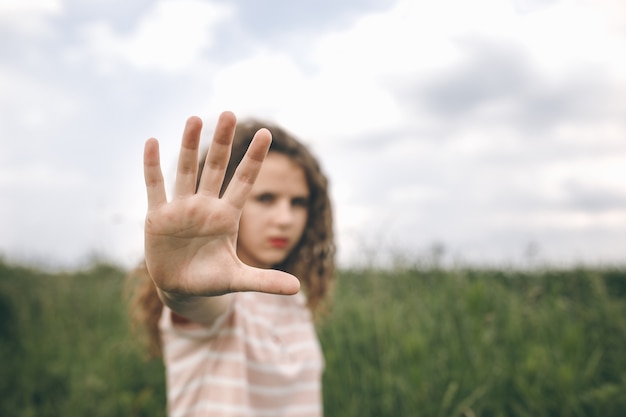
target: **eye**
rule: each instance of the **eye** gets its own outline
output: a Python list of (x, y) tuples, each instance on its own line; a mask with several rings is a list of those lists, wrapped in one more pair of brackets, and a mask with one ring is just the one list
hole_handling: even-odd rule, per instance
[(305, 197), (295, 197), (297, 198), (293, 198), (291, 204), (295, 207), (299, 207), (308, 208), (309, 204), (309, 199)]
[(274, 202), (275, 201), (275, 197), (273, 194), (269, 193), (263, 193), (256, 196), (255, 199), (258, 202), (266, 204), (270, 204)]

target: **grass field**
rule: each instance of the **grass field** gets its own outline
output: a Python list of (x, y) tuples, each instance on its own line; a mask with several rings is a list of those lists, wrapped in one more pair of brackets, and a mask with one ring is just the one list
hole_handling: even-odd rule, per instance
[[(626, 412), (626, 268), (606, 268), (529, 271), (431, 268), (390, 271), (340, 271), (331, 314), (318, 327), (325, 354), (324, 403), (327, 416), (534, 416), (624, 416)], [(0, 263), (0, 416), (163, 416), (165, 404), (163, 367), (159, 360), (148, 360), (129, 327), (123, 295), (125, 270), (101, 263), (83, 271), (50, 274), (35, 268)]]

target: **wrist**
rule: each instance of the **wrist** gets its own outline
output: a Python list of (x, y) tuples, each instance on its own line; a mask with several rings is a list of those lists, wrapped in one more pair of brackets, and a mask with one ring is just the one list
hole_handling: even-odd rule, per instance
[(216, 296), (204, 296), (184, 294), (166, 291), (158, 288), (157, 292), (162, 302), (176, 314), (193, 322), (202, 323), (210, 323), (217, 317), (227, 310), (231, 302), (232, 294)]

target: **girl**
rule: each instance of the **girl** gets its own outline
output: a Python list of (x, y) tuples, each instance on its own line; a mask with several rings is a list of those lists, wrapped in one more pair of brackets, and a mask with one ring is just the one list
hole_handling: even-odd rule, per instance
[(327, 181), (314, 157), (302, 144), (278, 126), (263, 127), (256, 120), (238, 124), (230, 111), (220, 115), (209, 151), (198, 167), (198, 151), (202, 122), (196, 117), (189, 118), (183, 134), (173, 198), (167, 202), (160, 165), (158, 143), (154, 138), (145, 143), (144, 170), (148, 201), (145, 229), (145, 265), (140, 272), (144, 277), (137, 303), (141, 320), (148, 330), (154, 351), (162, 352), (166, 368), (169, 416), (322, 416), (321, 381), (323, 361), (312, 318), (328, 294), (334, 271), (334, 251), (332, 220)]

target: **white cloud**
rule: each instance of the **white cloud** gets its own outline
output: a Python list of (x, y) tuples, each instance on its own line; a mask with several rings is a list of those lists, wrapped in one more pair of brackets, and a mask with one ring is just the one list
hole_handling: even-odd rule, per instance
[[(338, 238), (343, 262), (349, 262), (366, 244), (383, 250), (402, 245), (410, 252), (439, 241), (465, 255), (502, 260), (522, 253), (525, 244), (534, 239), (553, 256), (625, 259), (615, 244), (626, 228), (616, 208), (626, 196), (624, 148), (623, 92), (626, 87), (625, 33), (606, 23), (625, 21), (607, 10), (623, 10), (619, 0), (531, 0), (533, 11), (516, 12), (514, 1), (487, 0), (430, 2), (399, 0), (393, 8), (357, 18), (351, 26), (335, 32), (307, 34), (307, 47), (291, 53), (260, 37), (248, 38), (234, 10), (199, 0), (154, 2), (137, 21), (70, 21), (82, 13), (67, 13), (61, 1), (0, 1), (0, 25), (31, 37), (0, 65), (0, 111), (8, 122), (1, 126), (0, 189), (15, 196), (0, 206), (5, 222), (1, 225), (0, 248), (10, 254), (14, 245), (24, 250), (69, 259), (95, 247), (126, 261), (141, 254), (141, 230), (145, 201), (140, 169), (141, 143), (129, 137), (156, 135), (161, 141), (166, 175), (170, 181), (186, 112), (207, 116), (206, 130), (209, 134), (219, 110), (232, 109), (241, 117), (251, 115), (274, 119), (310, 143), (329, 173), (336, 205)], [(470, 105), (455, 112), (445, 111), (468, 84), (478, 91)], [(81, 154), (105, 145), (99, 162), (106, 161), (90, 171), (76, 163)], [(43, 217), (36, 202), (43, 195), (54, 196), (48, 210), (52, 219)], [(428, 101), (422, 86), (438, 87), (436, 101)], [(535, 117), (548, 120), (538, 130), (528, 129)], [(58, 235), (68, 233), (72, 244), (58, 247)], [(31, 159), (21, 166), (13, 157), (15, 150)], [(82, 37), (79, 44), (62, 43), (76, 35)], [(89, 71), (109, 73), (106, 80)], [(228, 61), (218, 68), (216, 58)]]
[(513, 224), (518, 228), (539, 231), (547, 229), (576, 230), (584, 230), (592, 227), (609, 228), (622, 228), (626, 227), (626, 220), (623, 215), (622, 211), (617, 210), (598, 214), (577, 210), (541, 210), (528, 213), (501, 213), (491, 219), (494, 226), (507, 227)]
[[(322, 62), (336, 74), (351, 76), (365, 75), (372, 78), (412, 76), (426, 76), (457, 65), (464, 56), (458, 41), (468, 37), (478, 37), (524, 49), (533, 60), (533, 65), (539, 65), (556, 77), (560, 76), (574, 64), (588, 64), (609, 65), (616, 74), (623, 74), (626, 67), (626, 55), (619, 52), (624, 50), (624, 37), (616, 37), (606, 23), (608, 19), (614, 19), (618, 6), (608, 7), (607, 0), (600, 4), (586, 5), (581, 2), (539, 2), (557, 4), (550, 7), (543, 7), (537, 12), (522, 15), (516, 14), (512, 5), (502, 1), (488, 0), (465, 2), (450, 0), (431, 3), (402, 0), (391, 10), (362, 18), (348, 30), (337, 33), (326, 34), (311, 53), (317, 62)], [(621, 13), (622, 24), (626, 24), (626, 13)]]
[[(0, 67), (0, 93), (3, 97), (0, 101), (0, 108), (7, 122), (0, 128), (0, 132), (4, 138), (0, 139), (0, 143), (7, 143), (9, 134), (13, 135), (19, 132), (26, 134), (54, 128), (69, 122), (75, 115), (80, 106), (79, 101), (72, 93), (47, 82), (43, 82), (38, 78), (31, 75), (22, 74), (14, 69)], [(8, 126), (13, 126), (14, 131), (6, 132)], [(31, 146), (36, 144), (31, 142)]]
[(14, 16), (25, 14), (58, 14), (62, 9), (62, 4), (60, 0), (0, 0), (0, 15), (6, 17), (10, 15)]
[(508, 8), (502, 6), (502, 2), (485, 0), (472, 2), (446, 1), (431, 3), (401, 0), (389, 11), (368, 16), (362, 18), (348, 30), (324, 35), (313, 52), (315, 59), (336, 72), (351, 76), (361, 74), (376, 78), (409, 75), (413, 77), (430, 73), (457, 64), (461, 56), (455, 43), (459, 36), (487, 28), (494, 32), (512, 20), (513, 16)]
[(61, 0), (0, 0), (0, 28), (7, 29), (14, 34), (29, 38), (42, 38), (51, 34), (52, 30), (49, 20), (50, 17), (58, 16), (63, 13), (63, 6)]
[(106, 72), (114, 71), (120, 62), (126, 64), (139, 71), (154, 70), (170, 73), (177, 73), (189, 71), (207, 49), (213, 46), (214, 40), (212, 32), (213, 27), (229, 17), (231, 10), (227, 7), (200, 0), (185, 0), (181, 1), (165, 0), (157, 2), (151, 10), (140, 19), (130, 33), (117, 33), (109, 22), (92, 23), (84, 29), (87, 40), (84, 47), (93, 53), (98, 60), (102, 70)]
[(5, 190), (17, 190), (31, 188), (31, 189), (38, 188), (52, 190), (58, 190), (77, 189), (88, 184), (85, 176), (80, 173), (59, 167), (52, 167), (40, 163), (38, 164), (10, 168), (4, 167), (0, 168), (0, 186)]
[(215, 73), (212, 81), (213, 87), (213, 93), (211, 98), (215, 111), (226, 108), (233, 110), (236, 114), (253, 115), (274, 114), (289, 103), (300, 101), (304, 96), (307, 80), (292, 60), (286, 55), (259, 48), (254, 55), (224, 67)]

